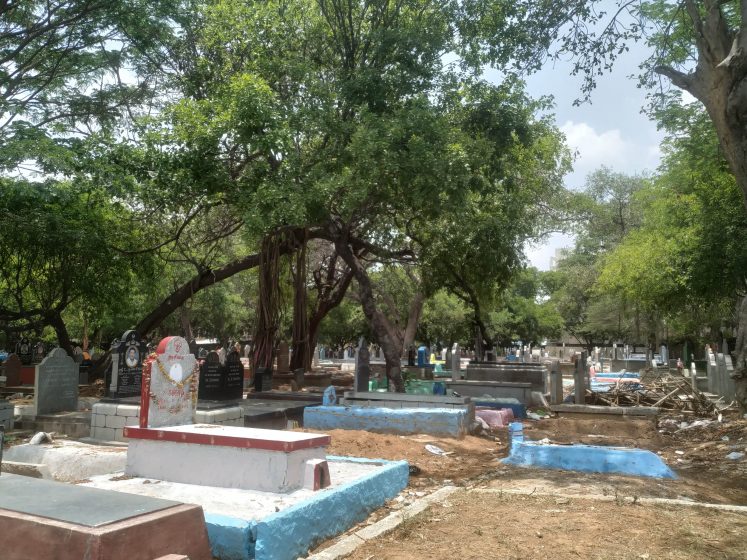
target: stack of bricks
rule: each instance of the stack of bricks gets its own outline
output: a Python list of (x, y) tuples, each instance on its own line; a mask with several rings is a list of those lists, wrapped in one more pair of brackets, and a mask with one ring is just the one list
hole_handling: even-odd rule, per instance
[(126, 426), (138, 426), (140, 405), (133, 405), (110, 403), (97, 403), (92, 406), (91, 425), (91, 438), (100, 441), (126, 441), (123, 435), (123, 428)]
[[(123, 434), (123, 427), (128, 426), (139, 426), (140, 405), (108, 403), (97, 403), (92, 406), (91, 423), (91, 438), (100, 441), (119, 441), (123, 442), (129, 440)], [(195, 417), (195, 422), (201, 424), (216, 424), (221, 425), (244, 426), (244, 412), (240, 406), (227, 407), (209, 410), (197, 410)]]

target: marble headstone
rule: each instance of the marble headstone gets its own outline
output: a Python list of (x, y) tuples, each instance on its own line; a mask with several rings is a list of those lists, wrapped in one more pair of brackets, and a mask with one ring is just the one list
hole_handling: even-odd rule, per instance
[(33, 358), (33, 350), (30, 341), (27, 337), (21, 339), (18, 345), (18, 354), (21, 361), (23, 365), (31, 365)]
[(199, 369), (195, 356), (190, 352), (187, 341), (183, 337), (174, 336), (165, 338), (159, 343), (154, 356), (149, 357), (145, 364), (143, 374), (143, 387), (141, 401), (140, 428), (152, 428), (190, 424), (194, 423), (199, 379)]
[(223, 380), (221, 400), (239, 400), (243, 398), (244, 367), (239, 352), (235, 350), (228, 353), (224, 369), (225, 371)]
[(21, 373), (22, 363), (17, 354), (14, 353), (9, 355), (7, 359), (3, 363), (3, 374), (6, 378), (6, 387), (20, 386), (21, 382)]
[(112, 343), (112, 362), (107, 377), (108, 396), (113, 398), (136, 397), (141, 395), (143, 364), (147, 354), (147, 346), (135, 330), (127, 330), (120, 339)]
[(79, 366), (62, 348), (54, 348), (41, 363), (36, 366), (34, 390), (34, 398), (37, 416), (56, 412), (71, 411), (77, 412), (78, 406), (78, 394)]
[(220, 398), (224, 368), (220, 361), (218, 353), (214, 351), (210, 351), (200, 366), (200, 374), (198, 394), (198, 399), (213, 400), (219, 400)]

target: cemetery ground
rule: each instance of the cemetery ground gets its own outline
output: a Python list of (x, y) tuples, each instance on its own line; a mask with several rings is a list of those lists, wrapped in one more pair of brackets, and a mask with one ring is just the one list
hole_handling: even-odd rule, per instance
[[(314, 552), (319, 553), (395, 512), (402, 512), (403, 521), (393, 531), (359, 546), (350, 557), (355, 560), (396, 560), (414, 558), (485, 558), (502, 549), (503, 558), (592, 558), (605, 559), (706, 558), (747, 559), (747, 514), (692, 506), (698, 503), (747, 506), (747, 460), (734, 461), (724, 458), (733, 449), (747, 447), (747, 421), (734, 415), (698, 425), (699, 418), (671, 415), (660, 418), (658, 427), (647, 421), (617, 422), (555, 418), (524, 422), (527, 438), (569, 443), (636, 446), (658, 452), (677, 473), (678, 479), (670, 480), (515, 467), (497, 462), (508, 454), (507, 429), (493, 430), (490, 435), (468, 436), (462, 439), (387, 435), (356, 431), (333, 430), (330, 453), (389, 459), (405, 458), (412, 470), (409, 486), (400, 496), (339, 537), (320, 545)], [(456, 486), (454, 493), (412, 517), (407, 512), (409, 505), (445, 486)], [(427, 443), (441, 448), (448, 455), (435, 455), (424, 449)]]
[[(523, 421), (527, 438), (531, 440), (645, 448), (658, 453), (676, 472), (679, 479), (669, 480), (514, 467), (498, 462), (508, 455), (508, 432), (505, 427), (461, 438), (440, 437), (422, 434), (410, 435), (381, 434), (354, 430), (330, 430), (329, 455), (397, 460), (404, 459), (410, 464), (409, 487), (361, 523), (310, 551), (313, 556), (397, 512), (405, 519), (391, 531), (359, 545), (348, 557), (357, 560), (421, 558), (491, 558), (500, 549), (504, 558), (587, 558), (612, 559), (747, 558), (747, 514), (693, 506), (681, 502), (747, 506), (747, 460), (726, 460), (731, 451), (747, 452), (747, 420), (726, 412), (721, 420), (681, 414), (662, 414), (656, 423), (647, 419), (612, 420), (558, 417)], [(408, 508), (445, 487), (454, 491), (419, 514), (407, 514)], [(8, 444), (24, 443), (32, 433), (14, 432)], [(428, 452), (427, 445), (438, 447), (444, 454)], [(677, 502), (656, 504), (657, 499)]]

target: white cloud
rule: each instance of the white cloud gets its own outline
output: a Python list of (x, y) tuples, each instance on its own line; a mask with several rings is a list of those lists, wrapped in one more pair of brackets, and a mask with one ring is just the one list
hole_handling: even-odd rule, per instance
[(538, 245), (527, 244), (524, 249), (529, 264), (540, 270), (550, 270), (551, 258), (555, 256), (557, 250), (561, 248), (568, 248), (573, 246), (574, 240), (573, 236), (559, 233), (555, 233), (550, 235), (548, 239)]
[(559, 129), (565, 134), (567, 143), (572, 150), (577, 152), (573, 173), (569, 174), (566, 182), (570, 188), (578, 188), (582, 186), (587, 175), (601, 166), (607, 166), (617, 171), (631, 174), (654, 170), (658, 164), (660, 158), (659, 139), (657, 134), (646, 143), (638, 143), (625, 138), (617, 128), (600, 132), (585, 122), (576, 122), (568, 120)]

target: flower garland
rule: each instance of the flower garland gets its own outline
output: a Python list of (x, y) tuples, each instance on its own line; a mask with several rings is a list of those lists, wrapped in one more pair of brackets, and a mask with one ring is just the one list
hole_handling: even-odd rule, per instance
[(165, 369), (165, 368), (158, 357), (156, 357), (155, 361), (161, 374), (170, 382), (178, 387), (178, 388), (183, 389), (184, 385), (188, 383), (195, 375), (199, 370), (199, 363), (195, 363), (192, 372), (185, 378), (181, 381), (177, 381), (173, 379)]

